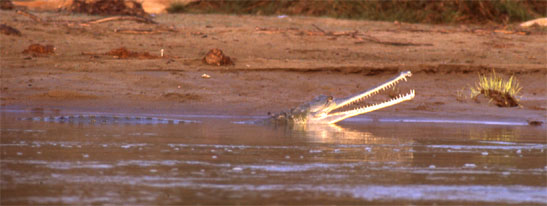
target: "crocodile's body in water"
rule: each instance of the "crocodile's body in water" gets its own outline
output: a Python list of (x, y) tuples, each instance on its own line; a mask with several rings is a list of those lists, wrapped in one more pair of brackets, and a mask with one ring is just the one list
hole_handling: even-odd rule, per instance
[(76, 124), (171, 124), (190, 123), (194, 123), (199, 121), (189, 120), (171, 119), (165, 118), (149, 117), (129, 116), (95, 115), (64, 115), (62, 116), (33, 117), (29, 118), (22, 118), (22, 120), (40, 121), (47, 122), (67, 123)]
[(333, 124), (348, 118), (380, 109), (413, 99), (415, 95), (414, 90), (410, 90), (410, 92), (377, 104), (359, 106), (359, 103), (383, 90), (385, 90), (392, 87), (401, 81), (405, 81), (412, 75), (410, 71), (406, 71), (378, 86), (363, 92), (344, 98), (334, 98), (331, 96), (321, 95), (313, 99), (311, 102), (303, 104), (286, 112), (282, 112), (274, 115), (267, 119), (265, 123), (282, 124)]
[[(376, 87), (360, 93), (344, 98), (333, 98), (332, 96), (320, 95), (308, 103), (303, 104), (286, 112), (282, 112), (271, 116), (265, 120), (261, 120), (254, 123), (279, 124), (332, 124), (351, 117), (380, 109), (413, 99), (415, 95), (414, 89), (407, 94), (396, 97), (383, 102), (371, 105), (358, 106), (358, 103), (376, 94), (381, 91), (392, 87), (401, 81), (405, 81), (411, 76), (411, 72), (406, 71), (382, 84)], [(106, 116), (104, 115), (73, 115), (71, 116), (63, 116), (43, 117), (23, 118), (26, 120), (54, 122), (86, 124), (114, 123), (128, 124), (173, 124), (199, 122), (191, 120), (183, 120), (149, 117)]]

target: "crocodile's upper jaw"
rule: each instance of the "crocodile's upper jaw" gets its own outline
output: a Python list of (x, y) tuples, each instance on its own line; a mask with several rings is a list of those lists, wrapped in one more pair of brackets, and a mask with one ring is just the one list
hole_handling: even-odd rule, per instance
[(306, 123), (317, 124), (332, 124), (351, 117), (370, 112), (387, 107), (406, 101), (413, 99), (416, 91), (412, 90), (408, 93), (386, 101), (372, 105), (363, 106), (358, 108), (347, 110), (337, 111), (334, 113), (331, 112), (344, 106), (356, 103), (376, 94), (381, 91), (392, 87), (396, 84), (403, 80), (406, 81), (412, 75), (410, 71), (404, 71), (399, 75), (376, 87), (355, 95), (345, 98), (329, 100), (324, 106), (323, 108), (310, 112)]

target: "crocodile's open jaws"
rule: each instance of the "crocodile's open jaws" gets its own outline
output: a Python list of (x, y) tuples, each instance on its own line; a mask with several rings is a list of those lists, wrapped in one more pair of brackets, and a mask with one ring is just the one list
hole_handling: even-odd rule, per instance
[(412, 90), (406, 94), (402, 94), (396, 97), (380, 103), (370, 105), (360, 106), (356, 108), (352, 108), (352, 105), (356, 105), (366, 99), (382, 91), (392, 87), (402, 81), (406, 81), (412, 75), (410, 71), (405, 71), (399, 75), (376, 87), (349, 97), (336, 99), (331, 96), (321, 95), (312, 100), (312, 102), (304, 104), (292, 109), (288, 112), (284, 112), (274, 115), (269, 119), (278, 122), (282, 122), (298, 124), (332, 124), (354, 116), (370, 112), (397, 104), (406, 101), (413, 99), (416, 91)]

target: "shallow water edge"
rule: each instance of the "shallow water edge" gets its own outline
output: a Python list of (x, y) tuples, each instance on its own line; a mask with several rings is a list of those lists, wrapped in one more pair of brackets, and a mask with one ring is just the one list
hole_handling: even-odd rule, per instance
[(191, 120), (193, 123), (171, 124), (133, 124), (96, 122), (92, 123), (67, 123), (51, 121), (28, 121), (18, 120), (35, 114), (12, 112), (4, 112), (1, 116), (0, 163), (1, 169), (1, 204), (258, 204), (469, 204), (505, 204), (542, 205), (547, 203), (547, 139), (544, 128), (510, 124), (467, 124), (369, 120), (344, 121), (337, 125), (296, 127), (287, 127), (234, 123), (260, 117), (248, 116), (157, 115), (163, 117)]

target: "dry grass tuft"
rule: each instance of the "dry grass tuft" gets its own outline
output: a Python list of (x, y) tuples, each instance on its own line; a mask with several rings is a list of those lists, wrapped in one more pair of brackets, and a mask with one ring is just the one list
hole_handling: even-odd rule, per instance
[(491, 102), (500, 107), (514, 107), (519, 106), (519, 101), (518, 94), (522, 88), (520, 86), (518, 82), (514, 76), (512, 76), (506, 81), (500, 77), (493, 71), (492, 75), (487, 76), (479, 75), (479, 81), (475, 87), (470, 87), (471, 93), (471, 98), (475, 99), (481, 94), (489, 98)]

